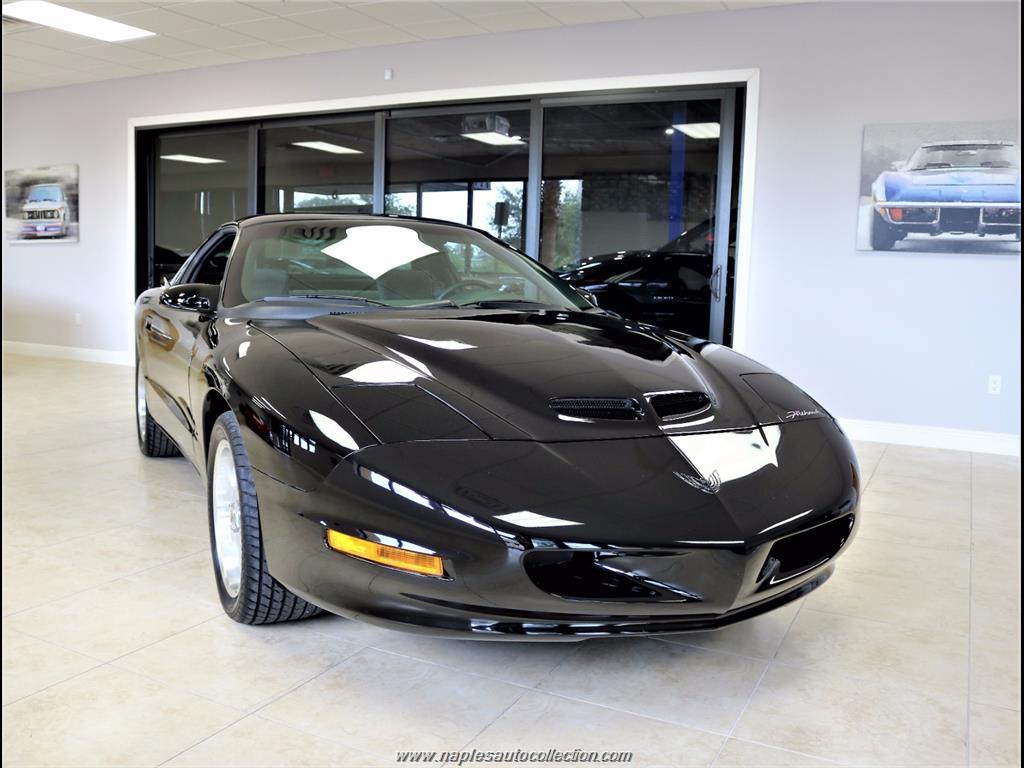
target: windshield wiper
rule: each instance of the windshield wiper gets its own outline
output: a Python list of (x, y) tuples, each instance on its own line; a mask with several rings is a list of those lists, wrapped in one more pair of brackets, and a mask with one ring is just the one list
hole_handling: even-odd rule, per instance
[(358, 303), (368, 305), (386, 307), (394, 307), (392, 305), (376, 300), (358, 296), (340, 295), (302, 294), (295, 294), (284, 296), (273, 296), (263, 297), (260, 301), (284, 300), (295, 299), (306, 299), (329, 300)]

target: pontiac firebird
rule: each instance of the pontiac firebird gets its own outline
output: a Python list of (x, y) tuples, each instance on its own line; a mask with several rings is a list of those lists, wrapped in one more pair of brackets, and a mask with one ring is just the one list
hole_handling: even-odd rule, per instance
[(578, 639), (600, 635), (678, 632), (721, 627), (784, 605), (823, 584), (856, 530), (860, 480), (854, 451), (834, 419), (817, 402), (781, 376), (726, 347), (610, 314), (533, 260), (476, 229), (397, 216), (293, 215), (257, 216), (223, 225), (193, 254), (169, 284), (140, 294), (136, 307), (138, 437), (145, 456), (186, 455), (207, 483), (213, 571), (224, 610), (235, 621), (257, 624), (309, 617), (323, 609), (348, 617), (417, 632), (495, 639)]

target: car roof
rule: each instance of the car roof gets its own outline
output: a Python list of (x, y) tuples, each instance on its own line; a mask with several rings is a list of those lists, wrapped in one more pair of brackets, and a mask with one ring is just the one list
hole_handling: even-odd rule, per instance
[(233, 221), (227, 222), (222, 226), (234, 224), (242, 228), (265, 223), (282, 223), (294, 221), (332, 221), (378, 223), (389, 220), (436, 224), (461, 229), (481, 231), (466, 225), (444, 220), (392, 214), (358, 214), (290, 212), (286, 213), (262, 214), (243, 217)]

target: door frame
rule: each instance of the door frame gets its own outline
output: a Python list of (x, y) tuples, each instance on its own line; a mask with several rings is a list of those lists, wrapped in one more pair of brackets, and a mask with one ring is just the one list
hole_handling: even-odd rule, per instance
[[(282, 103), (203, 111), (129, 117), (126, 127), (127, 177), (125, 202), (129, 227), (125, 260), (135, 269), (136, 143), (136, 129), (170, 128), (208, 123), (258, 120), (296, 116), (315, 118), (317, 114), (431, 105), (455, 106), (451, 102), (466, 101), (492, 102), (543, 99), (545, 95), (600, 96), (601, 92), (701, 86), (720, 87), (734, 85), (745, 85), (745, 109), (737, 200), (738, 210), (733, 303), (733, 347), (740, 352), (749, 350), (749, 279), (751, 256), (760, 74), (759, 68), (682, 72), (562, 80), (553, 80), (379, 94), (304, 102)], [(126, 336), (133, 330), (125, 328)]]

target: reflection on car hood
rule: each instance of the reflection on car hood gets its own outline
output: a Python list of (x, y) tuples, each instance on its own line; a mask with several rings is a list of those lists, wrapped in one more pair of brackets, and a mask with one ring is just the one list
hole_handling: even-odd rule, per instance
[(628, 398), (644, 406), (646, 394), (679, 390), (705, 392), (713, 407), (677, 429), (699, 431), (748, 428), (777, 419), (738, 374), (767, 370), (723, 347), (705, 342), (683, 343), (610, 316), (585, 312), (477, 310), (373, 311), (301, 319), (254, 322), (288, 348), (344, 402), (344, 387), (416, 383), (476, 422), (490, 437), (552, 441), (652, 436), (664, 434), (650, 408), (637, 420), (580, 420), (560, 418), (548, 404), (555, 398)]

